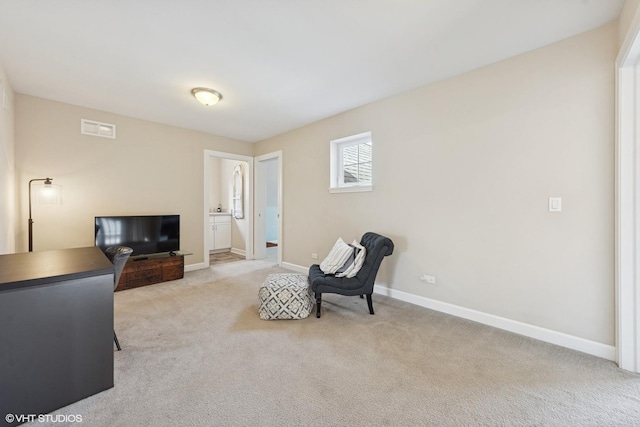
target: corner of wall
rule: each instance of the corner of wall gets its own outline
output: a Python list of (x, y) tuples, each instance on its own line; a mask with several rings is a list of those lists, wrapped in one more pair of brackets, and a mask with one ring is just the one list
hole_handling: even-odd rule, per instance
[(15, 253), (15, 221), (16, 203), (15, 180), (15, 139), (14, 134), (15, 124), (14, 113), (15, 109), (14, 98), (14, 92), (1, 64), (0, 65), (0, 254)]
[(640, 4), (640, 0), (625, 0), (618, 19), (618, 46), (621, 47), (625, 39), (635, 16), (638, 11)]

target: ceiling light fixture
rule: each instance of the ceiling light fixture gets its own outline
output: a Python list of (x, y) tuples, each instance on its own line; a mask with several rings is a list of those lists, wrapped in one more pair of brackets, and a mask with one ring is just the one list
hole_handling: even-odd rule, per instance
[(205, 106), (209, 106), (214, 105), (219, 102), (222, 98), (221, 93), (209, 88), (198, 87), (191, 90), (191, 92), (196, 99)]

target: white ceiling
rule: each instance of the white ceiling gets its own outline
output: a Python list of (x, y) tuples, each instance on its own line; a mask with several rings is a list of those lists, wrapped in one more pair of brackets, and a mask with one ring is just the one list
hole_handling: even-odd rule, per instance
[[(606, 24), (617, 18), (624, 0), (135, 0), (0, 0), (0, 60), (16, 92), (248, 141), (257, 141), (377, 100), (483, 66)], [(213, 108), (199, 105), (189, 92), (196, 86), (211, 87), (223, 93), (223, 100)]]

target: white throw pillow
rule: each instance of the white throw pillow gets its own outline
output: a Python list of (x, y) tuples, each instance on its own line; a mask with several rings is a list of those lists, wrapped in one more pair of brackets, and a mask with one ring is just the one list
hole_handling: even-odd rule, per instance
[(354, 248), (348, 245), (339, 237), (328, 255), (322, 262), (320, 265), (320, 269), (326, 274), (334, 274), (348, 259), (353, 252)]
[(336, 277), (345, 277), (350, 278), (354, 277), (359, 272), (363, 265), (366, 254), (366, 248), (358, 243), (355, 239), (350, 246), (354, 246), (355, 257), (353, 263), (341, 272), (338, 274), (336, 274)]
[(351, 268), (351, 267), (355, 261), (355, 258), (357, 254), (357, 251), (353, 245), (348, 245), (353, 248), (353, 250), (350, 255), (349, 257), (341, 267), (335, 273), (336, 277), (344, 277), (345, 274), (342, 274), (346, 271)]

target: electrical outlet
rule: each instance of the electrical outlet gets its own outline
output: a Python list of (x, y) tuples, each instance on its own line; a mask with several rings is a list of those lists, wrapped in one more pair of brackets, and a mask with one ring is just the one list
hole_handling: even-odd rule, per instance
[(312, 253), (311, 256), (312, 259), (318, 259), (318, 254), (316, 253)]
[(424, 274), (420, 276), (420, 280), (426, 283), (431, 284), (436, 284), (436, 280), (435, 276), (431, 276), (426, 274)]

